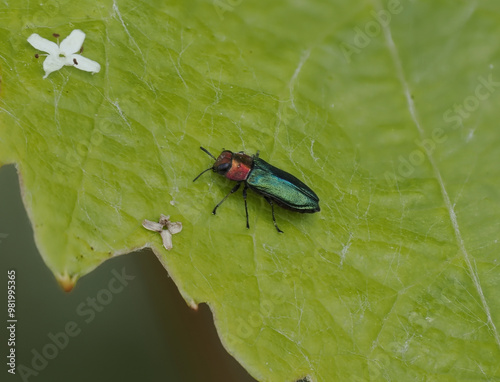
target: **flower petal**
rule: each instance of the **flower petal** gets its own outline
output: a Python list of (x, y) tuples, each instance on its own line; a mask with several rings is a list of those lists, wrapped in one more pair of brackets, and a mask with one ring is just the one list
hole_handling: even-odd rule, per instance
[(77, 54), (74, 54), (69, 57), (70, 58), (72, 63), (76, 68), (89, 72), (96, 73), (100, 71), (100, 64), (95, 61), (89, 59)]
[(142, 224), (145, 229), (152, 231), (161, 232), (163, 229), (163, 224), (147, 220), (148, 219), (144, 219)]
[(178, 233), (182, 231), (182, 223), (180, 222), (169, 222), (171, 221), (167, 222), (167, 229), (172, 235)]
[(172, 234), (167, 230), (163, 230), (160, 234), (162, 238), (164, 248), (168, 250), (172, 249), (173, 246), (172, 241)]
[(61, 52), (67, 56), (68, 56), (79, 51), (84, 41), (86, 34), (82, 31), (77, 29), (72, 31), (68, 37), (67, 37), (61, 42), (60, 47)]
[(32, 46), (38, 50), (40, 50), (50, 54), (50, 55), (54, 55), (58, 56), (59, 54), (59, 48), (57, 44), (56, 43), (41, 37), (37, 34), (35, 33), (30, 36), (29, 36), (27, 40)]
[(45, 60), (43, 64), (43, 67), (45, 71), (45, 76), (42, 78), (45, 78), (51, 73), (60, 69), (64, 66), (64, 57), (59, 57), (58, 55), (54, 55), (50, 54)]

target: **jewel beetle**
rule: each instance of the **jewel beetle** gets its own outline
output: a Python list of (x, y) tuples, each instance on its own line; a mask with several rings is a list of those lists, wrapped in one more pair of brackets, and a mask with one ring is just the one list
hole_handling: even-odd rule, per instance
[(245, 204), (246, 220), (246, 225), (249, 229), (247, 202), (247, 188), (259, 194), (271, 205), (273, 223), (279, 233), (284, 233), (277, 225), (274, 213), (274, 203), (286, 209), (302, 213), (312, 213), (320, 211), (318, 196), (305, 184), (294, 176), (271, 165), (259, 157), (259, 152), (253, 156), (240, 152), (234, 153), (225, 149), (217, 158), (204, 148), (199, 148), (215, 160), (213, 166), (201, 172), (192, 182), (196, 181), (204, 173), (211, 170), (231, 180), (238, 182), (231, 190), (215, 207), (212, 212), (215, 216), (217, 209), (228, 197), (239, 189), (242, 182), (244, 183), (243, 196)]

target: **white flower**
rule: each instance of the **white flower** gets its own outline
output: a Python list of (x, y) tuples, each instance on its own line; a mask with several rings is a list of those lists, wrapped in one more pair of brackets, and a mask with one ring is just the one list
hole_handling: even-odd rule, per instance
[(86, 58), (76, 53), (80, 51), (86, 34), (82, 31), (77, 29), (72, 31), (69, 36), (62, 41), (59, 45), (42, 37), (35, 33), (30, 36), (27, 40), (34, 48), (48, 53), (47, 57), (43, 63), (43, 67), (45, 71), (44, 79), (51, 73), (60, 69), (64, 66), (74, 66), (79, 69), (89, 72), (96, 73), (100, 71), (100, 64), (92, 60)]
[[(144, 228), (153, 231), (160, 233), (164, 247), (169, 250), (173, 247), (172, 240), (172, 235), (181, 232), (182, 228), (182, 222), (170, 222), (170, 216), (161, 214), (161, 216), (158, 223), (150, 221), (145, 219), (142, 224)], [(167, 229), (163, 229), (166, 225)]]

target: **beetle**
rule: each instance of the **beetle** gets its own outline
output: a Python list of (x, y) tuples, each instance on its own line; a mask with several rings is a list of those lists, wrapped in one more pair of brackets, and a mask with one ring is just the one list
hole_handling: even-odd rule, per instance
[(217, 209), (228, 197), (239, 189), (244, 182), (243, 197), (245, 203), (246, 225), (249, 229), (247, 202), (246, 198), (248, 188), (261, 195), (271, 206), (273, 223), (279, 233), (284, 233), (277, 225), (274, 213), (274, 207), (275, 203), (283, 208), (300, 213), (314, 213), (320, 211), (318, 196), (308, 186), (291, 174), (273, 166), (259, 157), (259, 151), (254, 155), (248, 155), (241, 151), (235, 153), (225, 149), (217, 158), (203, 147), (199, 148), (215, 160), (214, 165), (203, 171), (195, 178), (193, 182), (206, 172), (210, 170), (238, 183), (231, 190), (214, 208), (212, 212), (215, 216)]

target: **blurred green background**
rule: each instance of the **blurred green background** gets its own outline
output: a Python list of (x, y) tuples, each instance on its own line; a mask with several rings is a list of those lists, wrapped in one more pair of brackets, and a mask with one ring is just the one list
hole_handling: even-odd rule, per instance
[[(79, 281), (71, 293), (64, 293), (43, 261), (34, 243), (32, 228), (21, 200), (18, 177), (14, 165), (0, 167), (0, 281), (4, 315), (7, 307), (7, 270), (16, 269), (16, 359), (18, 371), (21, 364), (31, 368), (34, 349), (40, 352), (50, 341), (48, 334), (62, 332), (69, 321), (75, 321), (81, 331), (79, 335), (69, 338), (68, 345), (57, 354), (37, 376), (28, 377), (28, 381), (44, 382), (65, 381), (233, 381), (255, 381), (225, 350), (216, 333), (211, 312), (207, 305), (200, 304), (198, 311), (191, 310), (182, 298), (167, 272), (149, 249), (113, 258)], [(107, 288), (114, 269), (120, 274), (124, 267), (126, 275), (135, 276), (122, 291), (114, 294), (111, 302), (96, 314), (91, 323), (84, 322), (90, 316), (77, 314), (77, 307)], [(21, 381), (21, 375), (10, 376), (3, 365), (0, 380)], [(8, 349), (5, 329), (2, 337), (2, 360), (6, 356)]]

